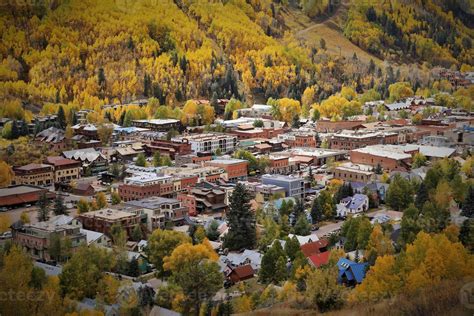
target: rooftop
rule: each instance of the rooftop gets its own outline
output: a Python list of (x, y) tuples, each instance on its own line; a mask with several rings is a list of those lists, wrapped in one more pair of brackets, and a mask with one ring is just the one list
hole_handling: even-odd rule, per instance
[(148, 209), (160, 209), (162, 204), (171, 204), (180, 203), (179, 200), (154, 196), (149, 198), (138, 200), (130, 201), (125, 204), (129, 205)]
[(397, 147), (385, 145), (372, 145), (374, 146), (369, 146), (362, 148), (352, 150), (353, 152), (357, 152), (382, 157), (398, 160), (402, 160), (411, 158), (411, 155), (404, 152), (401, 148), (405, 148), (400, 146)]
[(31, 163), (20, 167), (16, 167), (15, 170), (26, 171), (30, 171), (38, 169), (47, 168), (51, 168), (51, 166), (46, 164), (43, 164)]
[(118, 220), (129, 217), (135, 217), (136, 215), (132, 213), (118, 210), (114, 209), (106, 208), (101, 210), (93, 211), (81, 214), (80, 216), (104, 219), (105, 220)]
[(20, 186), (16, 186), (5, 188), (0, 188), (0, 197), (4, 197), (14, 195), (24, 194), (40, 192), (46, 190), (44, 189), (39, 187), (23, 185), (18, 185)]
[(207, 162), (209, 163), (225, 165), (230, 165), (240, 163), (245, 163), (249, 162), (246, 160), (233, 158), (230, 158), (226, 159), (215, 159)]

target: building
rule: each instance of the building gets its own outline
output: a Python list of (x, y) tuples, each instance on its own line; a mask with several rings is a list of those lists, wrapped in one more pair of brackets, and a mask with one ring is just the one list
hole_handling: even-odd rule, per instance
[(29, 204), (33, 204), (37, 202), (42, 194), (46, 194), (48, 199), (52, 199), (55, 197), (55, 193), (50, 192), (45, 188), (29, 185), (17, 185), (4, 188), (0, 188), (0, 208), (9, 208), (21, 206)]
[(48, 186), (53, 184), (54, 180), (54, 171), (53, 166), (45, 164), (38, 164), (32, 163), (27, 165), (19, 167), (14, 167), (13, 169), (15, 176), (12, 184), (16, 185), (20, 185), (22, 184), (27, 185), (44, 186)]
[(238, 282), (253, 278), (255, 273), (255, 272), (250, 264), (246, 264), (244, 265), (238, 266), (230, 269), (232, 270), (230, 272), (227, 276), (228, 279), (234, 284), (238, 283)]
[(151, 173), (141, 173), (143, 174), (130, 177), (124, 179), (124, 183), (119, 185), (118, 192), (123, 201), (139, 200), (145, 198), (155, 196), (172, 196), (174, 192), (173, 177), (165, 175), (158, 175)]
[(61, 151), (67, 148), (67, 143), (65, 138), (65, 134), (64, 130), (54, 127), (49, 128), (44, 130), (36, 134), (35, 139), (35, 143), (42, 146), (42, 145), (46, 144), (50, 150), (55, 151)]
[(270, 174), (281, 174), (286, 175), (296, 171), (297, 167), (295, 164), (290, 164), (289, 159), (289, 157), (281, 156), (268, 156), (269, 164), (265, 171)]
[(353, 130), (363, 128), (364, 121), (360, 120), (348, 121), (336, 121), (324, 120), (320, 120), (316, 122), (316, 131), (325, 133), (332, 132), (337, 132), (343, 130)]
[(68, 216), (60, 215), (52, 218), (48, 221), (31, 224), (25, 224), (20, 221), (15, 223), (11, 226), (12, 230), (12, 238), (14, 243), (22, 248), (33, 258), (37, 260), (51, 261), (59, 259), (51, 257), (50, 250), (54, 242), (53, 238), (59, 237), (59, 240), (64, 240), (67, 238), (70, 243), (72, 252), (83, 243), (87, 242), (86, 236), (83, 232), (82, 234), (80, 225), (73, 224), (73, 218)]
[(149, 130), (153, 131), (166, 132), (172, 129), (179, 130), (181, 127), (181, 123), (179, 120), (173, 119), (153, 119), (149, 120), (133, 120), (131, 123), (132, 126), (149, 129)]
[(129, 237), (132, 231), (135, 227), (135, 226), (140, 224), (140, 215), (135, 213), (122, 211), (114, 209), (106, 208), (105, 209), (83, 213), (79, 215), (78, 219), (82, 224), (83, 228), (89, 230), (102, 233), (110, 237), (111, 235), (111, 227), (114, 225), (120, 225), (127, 233)]
[(172, 199), (153, 196), (149, 198), (133, 201), (126, 202), (126, 206), (131, 206), (138, 209), (141, 209), (147, 217), (147, 228), (150, 232), (158, 228), (164, 228), (167, 222), (177, 225), (183, 224), (188, 211), (186, 207), (182, 205), (178, 199)]
[(239, 140), (262, 138), (269, 139), (277, 136), (284, 133), (284, 129), (280, 128), (257, 128), (252, 125), (239, 125), (237, 129), (232, 131), (232, 134), (237, 136)]
[(334, 178), (339, 179), (350, 182), (361, 182), (366, 183), (370, 182), (375, 179), (375, 172), (373, 172), (374, 167), (366, 165), (357, 164), (353, 164), (349, 162), (350, 163), (344, 163), (334, 168)]
[(329, 146), (331, 149), (350, 150), (364, 147), (372, 145), (383, 144), (396, 144), (398, 141), (398, 133), (380, 132), (373, 132), (351, 131), (345, 130), (340, 133), (332, 135), (329, 139)]
[(178, 200), (182, 201), (183, 205), (192, 206), (191, 208), (188, 208), (189, 214), (192, 216), (199, 214), (207, 213), (211, 214), (216, 213), (222, 213), (226, 211), (228, 207), (226, 203), (226, 192), (220, 188), (216, 185), (212, 187), (208, 188), (201, 185), (190, 189), (189, 194), (182, 194), (178, 195)]
[(163, 140), (154, 140), (149, 143), (144, 145), (145, 150), (148, 155), (152, 155), (156, 152), (159, 152), (163, 156), (169, 156), (173, 161), (177, 155), (188, 155), (192, 152), (191, 148), (191, 144), (187, 143), (176, 143), (171, 141)]
[(216, 159), (209, 161), (205, 163), (207, 166), (211, 166), (223, 168), (226, 172), (226, 180), (231, 181), (229, 182), (234, 182), (247, 179), (248, 171), (248, 160), (230, 158), (228, 159), (221, 159)]
[(369, 200), (367, 195), (361, 194), (354, 194), (354, 196), (344, 198), (338, 203), (337, 208), (337, 217), (345, 217), (351, 214), (352, 215), (367, 211), (369, 207)]
[(239, 117), (243, 117), (262, 118), (272, 118), (272, 105), (255, 104), (250, 108), (238, 109), (237, 112), (239, 115)]
[(195, 134), (187, 136), (183, 136), (175, 137), (170, 140), (175, 143), (180, 143), (191, 144), (191, 149), (193, 153), (206, 152), (215, 152), (219, 150), (222, 153), (226, 153), (233, 152), (237, 145), (237, 136), (228, 134), (218, 133), (206, 133), (202, 134)]
[(74, 160), (65, 158), (58, 156), (51, 156), (46, 158), (44, 162), (46, 164), (52, 165), (54, 169), (54, 183), (65, 182), (69, 182), (76, 179), (80, 178), (82, 166), (81, 162)]
[(270, 174), (266, 174), (261, 177), (263, 185), (273, 185), (284, 188), (287, 197), (304, 198), (305, 187), (303, 178), (296, 177), (292, 176), (287, 176), (275, 174), (271, 175)]
[(340, 258), (337, 265), (339, 271), (338, 276), (338, 283), (350, 285), (355, 285), (361, 283), (365, 277), (368, 263), (357, 263), (353, 261), (349, 260), (345, 258)]
[(65, 151), (62, 154), (65, 158), (74, 160), (80, 162), (82, 166), (83, 170), (83, 174), (88, 175), (86, 174), (95, 175), (104, 172), (108, 170), (108, 161), (106, 157), (102, 153), (98, 151), (94, 148), (83, 148), (85, 149), (80, 149)]
[(374, 167), (379, 166), (384, 169), (390, 171), (397, 169), (409, 169), (410, 167), (413, 155), (418, 152), (418, 150), (402, 151), (403, 146), (398, 147), (394, 146), (376, 145), (362, 148), (356, 149), (350, 151), (350, 159), (353, 164), (360, 164), (369, 165)]
[(313, 132), (295, 131), (297, 132), (292, 132), (278, 135), (278, 139), (285, 142), (289, 147), (311, 148), (315, 148), (317, 147), (317, 143), (316, 138), (317, 134)]
[[(331, 149), (313, 148), (293, 148), (283, 152), (278, 153), (279, 156), (285, 156), (290, 157), (290, 164), (292, 162), (296, 164), (308, 165), (319, 166), (326, 164), (331, 161), (337, 161), (344, 160), (348, 151)], [(272, 155), (277, 156), (276, 152)]]

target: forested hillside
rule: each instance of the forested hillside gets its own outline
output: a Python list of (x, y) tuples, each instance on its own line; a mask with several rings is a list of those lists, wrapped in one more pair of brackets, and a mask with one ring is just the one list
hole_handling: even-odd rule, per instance
[[(351, 86), (359, 93), (375, 88), (383, 98), (388, 95), (388, 86), (396, 81), (407, 80), (416, 88), (427, 85), (426, 67), (421, 71), (400, 72), (388, 65), (358, 60), (356, 53), (351, 59), (327, 52), (324, 42), (297, 39), (283, 13), (291, 6), (313, 17), (331, 13), (338, 8), (330, 6), (329, 2), (307, 1), (298, 4), (268, 0), (195, 1), (191, 0), (161, 1), (146, 0), (130, 1), (56, 0), (44, 5), (30, 5), (8, 1), (0, 13), (0, 53), (2, 61), (0, 65), (0, 97), (5, 101), (0, 111), (1, 117), (31, 120), (30, 110), (58, 111), (52, 104), (63, 104), (67, 115), (71, 109), (87, 108), (96, 109), (107, 103), (126, 103), (141, 97), (156, 97), (161, 105), (179, 105), (192, 98), (207, 98), (214, 102), (219, 98), (235, 97), (248, 102), (284, 97), (300, 100), (306, 88), (313, 88), (310, 104), (322, 101), (340, 90), (343, 85)], [(419, 10), (421, 2), (402, 7), (398, 1), (383, 1), (371, 8), (357, 2), (349, 8), (344, 34), (352, 41), (376, 56), (385, 58), (389, 55), (408, 56), (408, 60), (425, 60), (432, 57), (433, 63), (448, 66), (472, 65), (473, 51), (471, 47), (472, 31), (428, 0), (424, 10)], [(123, 112), (111, 113), (117, 120)], [(444, 17), (435, 24), (430, 18)]]

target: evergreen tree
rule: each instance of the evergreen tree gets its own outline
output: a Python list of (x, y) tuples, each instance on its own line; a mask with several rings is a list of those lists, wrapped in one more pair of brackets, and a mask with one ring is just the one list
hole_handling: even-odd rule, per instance
[(306, 236), (310, 234), (311, 232), (311, 227), (307, 219), (305, 214), (301, 214), (298, 218), (298, 219), (294, 227), (294, 231), (296, 235)]
[(50, 202), (45, 192), (43, 192), (40, 196), (38, 202), (37, 201), (38, 209), (39, 207), (37, 217), (39, 222), (47, 221), (49, 218), (49, 208)]
[(71, 123), (73, 126), (77, 124), (78, 122), (76, 111), (72, 110), (71, 111)]
[(243, 184), (238, 183), (235, 188), (230, 199), (230, 208), (228, 216), (228, 224), (229, 230), (224, 241), (224, 248), (229, 248), (230, 250), (253, 249), (256, 243), (256, 231), (254, 213), (251, 211), (249, 202), (250, 198), (249, 194)]
[(120, 118), (119, 119), (118, 125), (123, 126), (124, 124), (126, 113), (126, 111), (123, 111), (121, 114)]
[(207, 229), (206, 234), (207, 238), (212, 241), (216, 241), (219, 237), (220, 234), (218, 230), (219, 225), (217, 221), (213, 220), (209, 225)]
[(140, 271), (138, 261), (134, 256), (128, 265), (127, 271), (127, 275), (133, 277), (137, 277), (140, 275)]
[(470, 185), (464, 202), (462, 206), (462, 210), (461, 215), (471, 218), (473, 218), (474, 216), (474, 186)]
[(56, 216), (59, 215), (68, 215), (68, 212), (64, 203), (64, 199), (63, 198), (60, 194), (56, 194), (56, 197), (54, 203), (53, 211)]
[(412, 204), (405, 210), (402, 219), (401, 224), (400, 239), (398, 242), (406, 245), (413, 242), (416, 238), (416, 236), (421, 229), (419, 223), (419, 215), (420, 213), (418, 209)]
[(296, 202), (293, 208), (293, 213), (296, 218), (297, 218), (305, 212), (305, 208), (303, 199), (299, 198), (295, 200), (297, 201)]
[(298, 252), (299, 250), (300, 252), (300, 245), (297, 238), (294, 235), (293, 238), (287, 240), (285, 244), (285, 252), (288, 258), (293, 261), (295, 258)]
[(135, 225), (131, 233), (131, 239), (134, 241), (139, 241), (143, 239), (143, 233), (141, 228), (139, 224)]
[(320, 204), (320, 200), (319, 198), (315, 198), (313, 201), (311, 210), (311, 214), (313, 222), (313, 224), (321, 221), (323, 216), (322, 208)]
[(415, 206), (419, 209), (421, 209), (426, 201), (428, 201), (429, 198), (427, 189), (424, 183), (425, 182), (422, 182), (419, 187), (415, 200)]
[(16, 120), (13, 120), (11, 130), (11, 134), (10, 138), (13, 139), (17, 139), (20, 135), (19, 128), (18, 130), (18, 125)]
[(57, 120), (58, 124), (61, 129), (65, 129), (67, 124), (67, 123), (64, 110), (62, 106), (59, 106), (59, 108), (57, 112)]
[(274, 280), (277, 284), (287, 279), (287, 274), (286, 261), (284, 257), (282, 256), (280, 257), (279, 257), (276, 263), (275, 270), (275, 276)]

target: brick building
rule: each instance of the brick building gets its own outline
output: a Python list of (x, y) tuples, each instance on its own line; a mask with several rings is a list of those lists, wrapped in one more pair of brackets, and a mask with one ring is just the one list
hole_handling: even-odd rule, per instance
[(111, 227), (115, 224), (119, 224), (126, 231), (129, 236), (136, 225), (140, 224), (140, 214), (131, 212), (127, 212), (114, 209), (106, 208), (107, 209), (98, 210), (80, 214), (78, 218), (82, 224), (84, 229), (86, 229), (102, 233), (110, 237), (111, 236), (110, 231)]
[(131, 123), (132, 126), (136, 127), (149, 129), (153, 131), (167, 132), (168, 131), (172, 129), (179, 130), (181, 127), (181, 123), (179, 120), (173, 119), (152, 119), (150, 120), (133, 120)]
[(241, 180), (246, 180), (248, 173), (248, 160), (236, 159), (231, 159), (217, 159), (206, 162), (206, 165), (211, 166), (219, 167), (223, 168), (226, 172), (227, 176), (227, 180), (233, 182)]
[(316, 137), (316, 133), (310, 132), (292, 132), (288, 133), (282, 134), (278, 136), (278, 139), (284, 141), (284, 143), (290, 147), (305, 147), (316, 148), (317, 146)]
[(174, 191), (173, 177), (164, 175), (165, 176), (160, 176), (153, 174), (143, 174), (137, 176), (129, 177), (124, 179), (124, 183), (118, 186), (118, 192), (122, 200), (125, 201), (137, 200), (149, 197), (156, 196), (170, 197), (173, 195)]
[(368, 165), (375, 167), (379, 164), (384, 169), (390, 171), (397, 169), (409, 169), (411, 165), (412, 156), (419, 151), (417, 148), (409, 151), (403, 151), (402, 147), (396, 146), (376, 145), (357, 149), (350, 151), (350, 159), (352, 163)]
[(354, 130), (358, 129), (363, 128), (364, 121), (359, 120), (349, 121), (336, 121), (324, 120), (320, 120), (316, 122), (316, 130), (319, 132), (325, 132), (323, 133), (331, 132), (335, 132), (343, 130)]
[(396, 144), (398, 141), (398, 133), (373, 132), (351, 131), (346, 130), (341, 133), (332, 135), (329, 140), (329, 147), (332, 149), (350, 150), (364, 147), (372, 145), (383, 144)]
[(177, 155), (186, 155), (191, 154), (192, 150), (191, 149), (191, 144), (187, 143), (177, 143), (165, 140), (154, 140), (144, 146), (145, 150), (148, 155), (153, 155), (156, 151), (163, 155), (169, 156), (173, 161)]
[(79, 225), (73, 224), (73, 218), (68, 216), (61, 215), (52, 218), (48, 221), (31, 224), (25, 224), (21, 222), (17, 222), (12, 225), (12, 238), (14, 243), (24, 249), (33, 259), (40, 260), (51, 261), (57, 259), (50, 256), (50, 249), (52, 245), (52, 238), (57, 236), (61, 240), (65, 240), (66, 238), (70, 241), (71, 249), (74, 252), (77, 247), (86, 242), (86, 235), (81, 232), (81, 228)]
[(54, 171), (53, 166), (45, 164), (38, 164), (32, 163), (27, 165), (19, 167), (14, 167), (13, 169), (15, 176), (12, 184), (17, 185), (25, 184), (25, 185), (48, 186), (54, 183)]
[(280, 128), (256, 128), (251, 125), (246, 124), (244, 125), (239, 125), (237, 129), (231, 132), (231, 134), (236, 135), (239, 140), (258, 138), (266, 138), (268, 139), (273, 138), (283, 133), (284, 133), (284, 129)]

